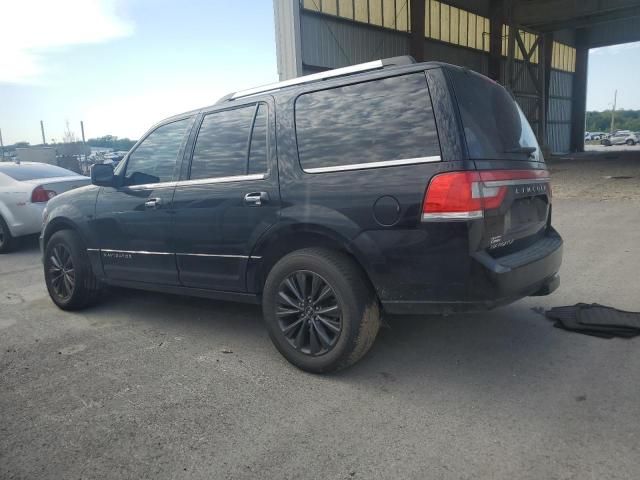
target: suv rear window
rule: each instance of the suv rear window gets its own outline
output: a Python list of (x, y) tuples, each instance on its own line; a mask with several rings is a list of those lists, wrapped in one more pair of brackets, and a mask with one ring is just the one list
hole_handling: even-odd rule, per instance
[(432, 107), (424, 73), (415, 73), (303, 94), (297, 99), (295, 107), (296, 130), (300, 163), (303, 169), (307, 171), (317, 168), (336, 167), (366, 163), (439, 156), (440, 151)]
[(467, 70), (453, 68), (448, 70), (452, 80), (461, 116), (470, 158), (474, 159), (521, 160), (543, 161), (537, 140), (522, 110), (504, 87), (477, 73)]
[(0, 172), (5, 174), (17, 181), (26, 181), (30, 180), (56, 177), (79, 176), (77, 173), (57, 166), (47, 164), (40, 163), (36, 164), (0, 164)]

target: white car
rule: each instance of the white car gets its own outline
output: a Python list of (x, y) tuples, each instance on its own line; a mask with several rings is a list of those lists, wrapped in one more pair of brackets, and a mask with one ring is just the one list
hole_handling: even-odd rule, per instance
[(603, 132), (586, 132), (585, 135), (585, 140), (600, 140), (606, 137), (606, 134)]
[(617, 145), (634, 145), (639, 142), (639, 140), (635, 133), (628, 130), (619, 130), (612, 134), (608, 137), (601, 140), (601, 144), (606, 146)]
[(14, 246), (18, 237), (39, 233), (42, 225), (42, 217), (46, 204), (50, 198), (69, 190), (90, 184), (90, 179), (60, 167), (43, 163), (27, 162), (16, 163), (10, 162), (0, 162), (0, 253), (6, 253)]

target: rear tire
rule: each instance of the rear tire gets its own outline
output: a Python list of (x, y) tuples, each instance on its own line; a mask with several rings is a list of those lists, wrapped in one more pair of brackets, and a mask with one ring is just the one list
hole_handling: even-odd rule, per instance
[(275, 346), (288, 361), (297, 367), (308, 372), (321, 373), (339, 370), (356, 363), (372, 346), (380, 326), (380, 314), (377, 299), (368, 280), (358, 265), (346, 254), (322, 248), (310, 248), (293, 252), (277, 262), (268, 275), (263, 293), (263, 313), (269, 334)]
[(44, 272), (46, 285), (52, 301), (60, 308), (64, 310), (80, 310), (93, 304), (98, 300), (103, 289), (101, 283), (94, 275), (86, 249), (77, 233), (71, 230), (62, 230), (53, 234), (47, 243), (44, 250)]
[(635, 141), (631, 139), (628, 139), (626, 142), (627, 145), (631, 146), (635, 145)]
[(1, 216), (0, 219), (0, 254), (8, 253), (14, 248), (15, 244), (15, 238), (12, 236), (7, 224)]

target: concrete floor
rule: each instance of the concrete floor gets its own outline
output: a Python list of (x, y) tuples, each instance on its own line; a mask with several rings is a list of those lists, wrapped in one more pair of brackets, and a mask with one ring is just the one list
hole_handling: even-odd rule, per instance
[[(447, 317), (390, 318), (391, 327), (382, 330), (371, 352), (355, 367), (335, 375), (315, 376), (297, 370), (280, 357), (267, 338), (258, 307), (140, 292), (116, 291), (100, 306), (82, 313), (66, 313), (55, 308), (46, 295), (35, 240), (13, 254), (0, 257), (0, 478), (154, 478), (216, 478), (341, 479), (362, 478), (515, 479), (640, 479), (640, 340), (604, 340), (555, 329), (536, 309), (582, 302), (598, 302), (630, 310), (640, 310), (640, 200), (625, 195), (578, 198), (575, 193), (589, 177), (595, 186), (602, 182), (599, 169), (561, 160), (550, 165), (559, 172), (555, 181), (554, 222), (566, 240), (561, 289), (549, 297), (531, 298), (488, 313)], [(571, 185), (571, 170), (582, 175), (579, 185)], [(634, 187), (640, 186), (639, 167)]]

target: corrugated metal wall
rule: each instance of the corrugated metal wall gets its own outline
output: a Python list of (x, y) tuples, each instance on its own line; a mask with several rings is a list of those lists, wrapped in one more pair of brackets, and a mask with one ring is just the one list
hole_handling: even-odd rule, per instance
[(547, 123), (546, 142), (551, 149), (552, 153), (565, 153), (570, 151), (570, 142), (572, 99), (573, 73), (566, 72), (553, 69), (550, 73), (549, 104)]
[(301, 17), (301, 36), (303, 67), (310, 68), (314, 71), (318, 68), (336, 68), (383, 58), (404, 55), (409, 51), (409, 36), (400, 32), (346, 21), (324, 15), (304, 12)]
[[(536, 95), (536, 87), (528, 74), (524, 70), (526, 67), (523, 61), (515, 60), (513, 67), (515, 73), (523, 70), (521, 75), (514, 74), (515, 82), (513, 89), (515, 97), (530, 123), (535, 132), (538, 126), (537, 111), (537, 99), (529, 95)], [(500, 83), (506, 86), (507, 80), (507, 60), (503, 59), (502, 63)]]
[[(325, 15), (303, 12), (301, 19), (301, 37), (303, 62), (308, 71), (316, 71), (320, 68), (336, 68), (378, 59), (409, 54), (409, 35), (405, 33), (343, 20)], [(462, 65), (485, 74), (488, 68), (488, 57), (486, 53), (478, 50), (454, 46), (441, 42), (425, 39), (425, 60), (441, 61), (458, 65)]]
[[(409, 34), (302, 10), (300, 29), (303, 66), (303, 73), (310, 73), (323, 69), (336, 68), (386, 57), (405, 55), (409, 52)], [(570, 143), (571, 99), (572, 73), (553, 69), (550, 76), (549, 108), (547, 127), (547, 142), (553, 153), (565, 153), (569, 151)], [(451, 45), (443, 42), (425, 39), (425, 59), (445, 62), (466, 67), (484, 74), (488, 73), (488, 54), (483, 51)], [(514, 88), (518, 102), (535, 130), (537, 126), (536, 99), (526, 95), (536, 93), (534, 84), (526, 74), (521, 74), (518, 79)], [(505, 84), (506, 58), (503, 64), (503, 77), (500, 81)], [(516, 69), (524, 66), (520, 61), (514, 60)]]

